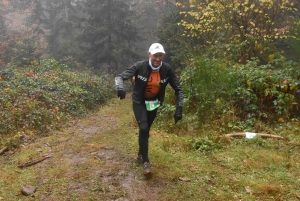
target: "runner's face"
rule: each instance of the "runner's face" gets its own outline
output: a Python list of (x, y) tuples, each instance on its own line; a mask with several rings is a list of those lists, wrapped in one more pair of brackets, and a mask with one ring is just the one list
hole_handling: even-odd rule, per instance
[(163, 58), (164, 54), (162, 53), (157, 53), (153, 55), (149, 52), (148, 55), (149, 53), (149, 57), (151, 62), (153, 66), (154, 67), (158, 67), (160, 64)]

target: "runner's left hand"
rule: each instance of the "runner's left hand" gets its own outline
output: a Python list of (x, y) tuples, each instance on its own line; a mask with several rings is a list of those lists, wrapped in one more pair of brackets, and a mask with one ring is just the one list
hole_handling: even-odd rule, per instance
[(182, 107), (178, 107), (177, 106), (176, 111), (174, 116), (175, 124), (180, 120), (182, 119)]

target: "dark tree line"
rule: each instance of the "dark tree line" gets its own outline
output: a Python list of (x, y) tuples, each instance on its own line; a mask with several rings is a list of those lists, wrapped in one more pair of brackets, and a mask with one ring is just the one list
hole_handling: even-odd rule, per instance
[[(184, 32), (183, 27), (178, 25), (184, 17), (180, 12), (188, 12), (194, 8), (189, 6), (190, 3), (198, 4), (205, 1), (201, 0), (159, 0), (153, 1), (141, 0), (40, 0), (0, 0), (0, 65), (4, 65), (10, 62), (15, 62), (21, 65), (26, 65), (30, 64), (32, 60), (37, 60), (42, 56), (54, 57), (59, 60), (65, 59), (80, 63), (84, 66), (91, 67), (102, 70), (106, 69), (111, 72), (114, 72), (125, 68), (137, 59), (142, 59), (146, 54), (147, 49), (152, 42), (160, 42), (164, 44), (167, 52), (165, 60), (176, 67), (180, 67), (181, 62), (188, 59), (191, 51), (198, 50), (196, 49), (206, 42), (196, 38), (189, 39), (182, 36)], [(296, 42), (292, 42), (288, 45), (282, 44), (278, 44), (282, 47), (287, 47), (298, 46)], [(176, 6), (176, 2), (187, 5), (183, 7)], [(300, 4), (295, 0), (295, 6), (299, 8)], [(293, 12), (296, 18), (299, 16), (299, 12)]]
[(128, 67), (134, 61), (145, 58), (149, 45), (154, 42), (159, 42), (157, 31), (159, 31), (162, 24), (163, 16), (172, 10), (175, 6), (175, 1), (167, 0), (148, 1), (144, 0), (47, 0), (0, 0), (0, 65), (4, 65), (10, 62), (14, 62), (21, 66), (29, 65), (33, 60), (48, 57), (53, 57), (58, 60), (73, 61), (68, 63), (71, 66), (80, 63), (80, 66), (91, 67), (100, 70), (106, 70), (110, 72), (115, 72)]
[(94, 0), (86, 1), (60, 0), (54, 1), (38, 0), (36, 8), (36, 17), (39, 22), (39, 31), (47, 36), (49, 47), (49, 51), (54, 57), (59, 58), (66, 56), (71, 56), (75, 59), (87, 65), (100, 69), (104, 66), (108, 67), (109, 71), (117, 71), (119, 64), (126, 64), (137, 57), (135, 50), (135, 42), (140, 39), (137, 28), (132, 22), (135, 17), (135, 13), (129, 9), (129, 5), (126, 1), (114, 0)]
[[(7, 59), (1, 63), (4, 64), (13, 61), (23, 65), (28, 65), (32, 60), (36, 60), (42, 55), (61, 59), (68, 58), (81, 63), (85, 66), (92, 67), (99, 70), (105, 69), (110, 72), (114, 72), (126, 67), (135, 60), (139, 59), (140, 47), (138, 43), (146, 38), (143, 32), (147, 28), (152, 29), (146, 24), (140, 25), (141, 18), (147, 18), (147, 16), (142, 16), (143, 10), (137, 10), (139, 1), (135, 0), (130, 1), (122, 0), (91, 0), (87, 1), (79, 0), (25, 0), (27, 1), (15, 0), (11, 1), (5, 0), (0, 0), (1, 7), (0, 12), (0, 51), (4, 53)], [(12, 22), (24, 23), (19, 18), (13, 17), (15, 12), (26, 21), (27, 30), (14, 27), (9, 27)], [(13, 37), (12, 35), (17, 33), (22, 37)], [(7, 17), (10, 13), (11, 20)], [(15, 53), (11, 54), (13, 48)]]
[(135, 13), (129, 9), (129, 5), (123, 1), (113, 0), (92, 0), (85, 3), (81, 3), (81, 10), (86, 14), (81, 18), (81, 22), (78, 26), (78, 30), (82, 33), (77, 36), (80, 46), (84, 51), (81, 60), (85, 60), (90, 62), (92, 66), (97, 66), (107, 64), (111, 70), (116, 71), (119, 65), (125, 64), (128, 65), (132, 60), (137, 58), (135, 42), (141, 39), (137, 27), (133, 24), (133, 20), (136, 19)]

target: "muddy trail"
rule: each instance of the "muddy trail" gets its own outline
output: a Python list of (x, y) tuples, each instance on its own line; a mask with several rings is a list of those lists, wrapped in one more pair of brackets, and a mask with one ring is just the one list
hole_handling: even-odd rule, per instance
[[(131, 102), (130, 95), (127, 95), (126, 99), (121, 101), (117, 99), (113, 99), (110, 103), (103, 107), (98, 111), (86, 117), (68, 122), (62, 129), (44, 137), (35, 138), (31, 136), (24, 136), (21, 147), (14, 151), (10, 151), (1, 156), (0, 169), (5, 175), (0, 186), (0, 200), (44, 200), (48, 201), (67, 200), (114, 200), (118, 201), (153, 200), (160, 200), (160, 197), (164, 192), (168, 182), (161, 177), (157, 177), (155, 172), (149, 177), (143, 176), (142, 166), (136, 162), (135, 157), (137, 146), (137, 129), (131, 108)], [(24, 196), (21, 192), (22, 187), (28, 185), (36, 187), (36, 191), (28, 196)], [(50, 157), (49, 158), (31, 166), (20, 168), (17, 166), (35, 161), (46, 156)]]

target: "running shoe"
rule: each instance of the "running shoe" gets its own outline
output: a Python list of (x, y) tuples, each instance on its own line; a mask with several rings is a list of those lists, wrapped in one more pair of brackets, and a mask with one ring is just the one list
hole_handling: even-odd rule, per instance
[(143, 170), (144, 168), (144, 174), (147, 175), (151, 174), (150, 162), (149, 164), (149, 162), (145, 162), (144, 165)]

